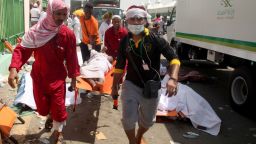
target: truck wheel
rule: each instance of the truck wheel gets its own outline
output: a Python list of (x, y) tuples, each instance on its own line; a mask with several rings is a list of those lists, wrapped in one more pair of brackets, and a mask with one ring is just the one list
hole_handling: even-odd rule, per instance
[(179, 43), (177, 43), (176, 46), (177, 47), (176, 51), (180, 60), (189, 60), (189, 54), (190, 48), (191, 46), (185, 44)]
[(251, 71), (247, 68), (238, 68), (237, 70), (236, 68), (231, 77), (229, 86), (230, 92), (230, 97), (231, 105), (235, 110), (243, 112), (244, 111), (249, 109), (253, 101), (253, 99), (255, 99), (254, 95), (255, 93), (255, 88), (253, 88), (253, 79)]

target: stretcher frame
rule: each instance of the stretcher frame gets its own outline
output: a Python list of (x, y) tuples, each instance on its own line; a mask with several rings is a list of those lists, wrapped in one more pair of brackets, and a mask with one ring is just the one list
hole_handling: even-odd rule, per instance
[[(111, 88), (112, 86), (113, 81), (113, 77), (114, 67), (112, 67), (105, 75), (105, 79), (103, 84), (102, 87), (102, 88), (99, 92), (102, 94), (106, 94), (110, 95), (112, 90)], [(93, 91), (92, 87), (84, 78), (78, 77), (76, 87), (79, 89), (87, 90), (88, 91)], [(171, 111), (165, 112), (157, 111), (156, 117), (178, 117), (178, 113), (174, 110), (175, 111)], [(113, 109), (118, 109), (118, 104), (117, 99), (118, 99), (117, 97), (113, 97), (114, 102)]]
[[(113, 67), (105, 74), (105, 78), (100, 90), (98, 91), (102, 94), (106, 94), (110, 95), (112, 90), (113, 77), (114, 67)], [(79, 77), (75, 80), (77, 80), (76, 87), (79, 89), (83, 89), (89, 91), (93, 91), (93, 89), (91, 85), (83, 78), (81, 77)]]

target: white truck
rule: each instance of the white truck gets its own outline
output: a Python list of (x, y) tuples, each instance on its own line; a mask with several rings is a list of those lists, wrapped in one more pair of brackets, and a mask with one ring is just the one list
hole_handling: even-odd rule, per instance
[[(178, 54), (181, 59), (190, 59), (192, 54), (193, 58), (209, 60), (227, 66), (233, 67), (234, 70), (230, 79), (229, 89), (228, 89), (232, 106), (238, 110), (245, 110), (252, 107), (256, 100), (256, 15), (255, 17), (256, 11), (255, 7), (256, 5), (256, 0), (182, 0), (178, 0), (176, 6), (176, 19), (174, 28), (176, 35), (174, 40), (181, 45), (177, 49)], [(170, 30), (166, 33), (173, 33)]]

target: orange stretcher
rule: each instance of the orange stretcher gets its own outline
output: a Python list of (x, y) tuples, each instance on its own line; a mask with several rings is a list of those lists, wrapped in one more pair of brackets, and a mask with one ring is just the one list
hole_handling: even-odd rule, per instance
[(0, 102), (0, 133), (2, 138), (8, 138), (15, 144), (17, 144), (18, 143), (16, 139), (14, 137), (10, 136), (10, 132), (17, 118), (24, 124), (25, 122), (22, 118), (17, 115), (14, 111), (4, 104)]
[(174, 111), (163, 112), (163, 111), (158, 110), (156, 116), (156, 122), (158, 123), (162, 123), (169, 122), (174, 120), (178, 117), (178, 113), (174, 110)]
[(166, 112), (163, 112), (158, 110), (156, 116), (162, 116), (166, 117), (164, 116), (169, 117), (177, 117), (178, 115), (178, 114), (175, 110)]
[(175, 120), (177, 119), (186, 121), (188, 119), (184, 113), (180, 112), (175, 111), (177, 110), (169, 111), (165, 111), (157, 110), (156, 118), (156, 122), (170, 122), (170, 120)]
[(8, 107), (3, 104), (0, 104), (1, 105), (0, 108), (0, 130), (3, 135), (3, 137), (8, 137), (10, 134), (11, 128), (12, 128), (15, 121), (17, 117), (17, 114), (12, 110)]
[(5, 39), (3, 39), (1, 40), (5, 47), (6, 48), (12, 53), (13, 52), (13, 48), (11, 44)]
[[(104, 94), (108, 94), (110, 95), (112, 90), (113, 78), (114, 67), (112, 67), (105, 75), (105, 79), (99, 91), (100, 93)], [(82, 89), (90, 91), (94, 91), (92, 90), (92, 86), (83, 78), (79, 77), (78, 79), (77, 77), (77, 82), (76, 86), (78, 89)]]
[[(100, 85), (100, 90), (98, 91), (102, 94), (106, 94), (110, 95), (112, 91), (113, 79), (114, 65), (115, 67), (116, 61), (114, 61), (112, 65), (113, 65), (111, 69), (105, 74), (105, 79), (102, 85), (101, 87)], [(76, 86), (78, 89), (82, 89), (90, 91), (93, 91), (92, 86), (84, 79), (80, 77), (78, 79), (77, 77), (77, 82)], [(118, 96), (112, 96), (113, 100), (113, 109), (118, 109)]]

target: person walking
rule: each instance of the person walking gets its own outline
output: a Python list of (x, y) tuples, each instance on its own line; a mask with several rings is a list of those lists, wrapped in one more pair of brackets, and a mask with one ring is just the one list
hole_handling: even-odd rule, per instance
[(79, 18), (81, 26), (82, 32), (82, 41), (80, 45), (82, 55), (83, 63), (89, 59), (90, 57), (90, 51), (88, 46), (89, 44), (93, 47), (91, 48), (94, 49), (99, 52), (101, 51), (101, 45), (98, 28), (98, 22), (92, 14), (93, 12), (93, 7), (92, 3), (88, 2), (85, 5), (83, 10), (84, 12)]
[(99, 28), (99, 32), (101, 41), (104, 41), (104, 38), (106, 30), (112, 26), (111, 20), (112, 18), (112, 13), (108, 12), (106, 12), (103, 16), (102, 20), (103, 18), (103, 20)]
[(47, 8), (45, 7), (44, 6), (40, 14), (39, 21), (45, 18), (47, 14), (46, 11)]
[[(170, 62), (168, 74), (171, 76), (166, 86), (170, 96), (174, 95), (177, 91), (177, 84), (180, 61), (174, 51), (169, 45), (167, 41), (144, 28), (146, 21), (147, 12), (146, 12), (144, 7), (132, 5), (134, 6), (129, 7), (126, 14), (127, 27), (129, 31), (128, 35), (122, 39), (117, 57), (117, 61), (114, 72), (114, 77), (112, 91), (111, 95), (114, 96), (118, 95), (119, 84), (121, 80), (126, 65), (126, 61), (128, 61), (127, 72), (126, 77), (122, 85), (121, 97), (122, 107), (122, 124), (129, 141), (129, 144), (141, 144), (146, 141), (143, 138), (144, 133), (153, 125), (156, 114), (160, 93), (161, 84), (159, 71), (160, 67), (160, 56), (161, 54)], [(139, 126), (139, 127), (135, 136), (135, 127), (137, 121)]]
[(15, 81), (18, 77), (17, 74), (20, 70), (23, 64), (25, 64), (33, 52), (35, 60), (33, 64), (31, 74), (33, 85), (33, 92), (35, 101), (37, 108), (37, 112), (44, 117), (50, 115), (47, 120), (44, 128), (48, 130), (54, 129), (54, 143), (63, 143), (63, 137), (62, 130), (66, 123), (67, 115), (65, 104), (66, 86), (65, 80), (67, 76), (72, 79), (71, 84), (72, 88), (76, 89), (76, 77), (80, 75), (76, 49), (76, 42), (74, 33), (66, 26), (62, 23), (66, 20), (68, 13), (68, 8), (62, 0), (48, 0), (47, 16), (32, 27), (31, 27), (29, 31), (25, 33), (20, 44), (18, 44), (14, 50), (9, 70), (10, 71), (8, 79), (9, 85), (14, 88), (16, 87)]
[(112, 18), (112, 22), (113, 26), (106, 30), (105, 35), (104, 46), (103, 51), (110, 56), (114, 57), (112, 58), (115, 59), (116, 59), (117, 55), (121, 40), (125, 37), (128, 33), (126, 29), (127, 28), (122, 27), (121, 24), (121, 17), (118, 15), (114, 15)]
[(31, 26), (35, 25), (38, 21), (40, 16), (40, 9), (38, 8), (38, 4), (36, 3), (34, 3), (32, 9), (30, 11), (30, 16)]
[(74, 13), (73, 11), (73, 15), (72, 26), (73, 30), (76, 37), (76, 44), (79, 45), (80, 45), (81, 41), (81, 27), (80, 22), (78, 16), (79, 18), (79, 14), (75, 11)]

